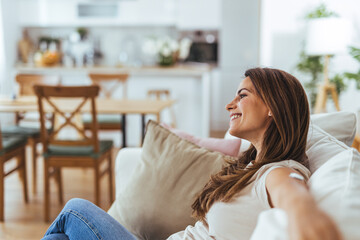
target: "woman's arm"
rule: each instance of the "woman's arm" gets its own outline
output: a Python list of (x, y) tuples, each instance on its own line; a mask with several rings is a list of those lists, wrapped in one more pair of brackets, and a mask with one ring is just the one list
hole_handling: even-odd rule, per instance
[(283, 209), (287, 213), (289, 222), (289, 235), (291, 240), (338, 240), (342, 239), (341, 234), (336, 225), (330, 217), (317, 207), (317, 205), (314, 199), (310, 193), (305, 181), (290, 177), (290, 173), (299, 173), (294, 170), (287, 168), (276, 168), (270, 172), (266, 178), (266, 187), (270, 205), (274, 207)]

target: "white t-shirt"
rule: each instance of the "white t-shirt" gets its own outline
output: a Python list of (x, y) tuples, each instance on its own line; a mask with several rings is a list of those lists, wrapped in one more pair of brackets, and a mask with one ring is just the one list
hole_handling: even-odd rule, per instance
[(168, 240), (223, 240), (227, 240), (250, 239), (252, 233), (256, 226), (258, 215), (263, 211), (271, 208), (269, 204), (265, 184), (266, 177), (274, 168), (285, 167), (295, 169), (304, 175), (308, 179), (310, 175), (309, 170), (298, 162), (291, 160), (287, 160), (279, 162), (267, 164), (262, 167), (254, 174), (252, 183), (245, 187), (233, 201), (227, 203), (223, 202), (215, 202), (211, 207), (206, 215), (206, 219), (209, 227), (205, 226), (202, 222), (198, 221), (194, 226), (189, 226), (183, 231), (174, 234), (169, 237)]

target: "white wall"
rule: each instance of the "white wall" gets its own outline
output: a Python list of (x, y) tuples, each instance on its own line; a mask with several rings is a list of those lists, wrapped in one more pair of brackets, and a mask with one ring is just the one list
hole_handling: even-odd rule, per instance
[(177, 0), (177, 11), (176, 24), (178, 28), (183, 29), (219, 29), (221, 22), (221, 8), (222, 0)]
[[(16, 59), (16, 43), (19, 38), (17, 28), (17, 15), (15, 14), (17, 10), (17, 1), (0, 0), (0, 21), (1, 27), (0, 36), (0, 48), (1, 54), (0, 59), (0, 94), (8, 95), (9, 97), (12, 93), (13, 77), (13, 65)], [(14, 119), (11, 114), (2, 113), (0, 116), (1, 123), (5, 125), (6, 123), (10, 122)], [(1, 35), (2, 31), (3, 35)]]
[[(299, 55), (302, 49), (304, 43), (306, 27), (306, 22), (305, 17), (308, 12), (313, 10), (323, 2), (324, 2), (329, 9), (350, 20), (353, 24), (353, 43), (360, 46), (360, 1), (356, 0), (329, 0), (325, 1), (317, 0), (304, 0), (300, 1), (278, 0), (262, 0), (261, 38), (260, 43), (260, 65), (279, 68), (289, 72), (295, 75), (303, 82), (308, 81), (309, 77), (296, 71), (296, 65), (299, 60)], [(360, 65), (348, 55), (338, 56), (331, 60), (329, 71), (330, 75), (336, 73), (340, 73), (346, 71), (351, 71), (356, 72), (360, 69)], [(342, 110), (356, 111), (360, 109), (360, 90), (356, 90), (352, 81), (347, 91), (341, 94), (340, 99), (340, 105)], [(328, 111), (334, 110), (334, 106), (328, 100)]]
[(249, 68), (258, 66), (259, 62), (259, 54), (260, 0), (222, 0), (222, 22), (220, 34), (220, 81), (214, 83), (219, 94), (214, 95), (212, 107), (212, 120), (211, 129), (216, 130), (227, 130), (229, 121), (228, 113), (225, 109), (225, 105), (234, 97), (237, 88), (239, 84), (244, 77), (245, 70)]
[(5, 61), (3, 66), (4, 72), (0, 74), (2, 86), (1, 93), (7, 93), (11, 91), (13, 82), (12, 79), (12, 68), (15, 61), (17, 57), (15, 53), (17, 52), (16, 47), (17, 49), (17, 42), (19, 38), (19, 35), (17, 21), (17, 17), (15, 13), (17, 12), (17, 2), (13, 1), (1, 0), (1, 8), (2, 26), (4, 34), (3, 38), (4, 42), (4, 53)]

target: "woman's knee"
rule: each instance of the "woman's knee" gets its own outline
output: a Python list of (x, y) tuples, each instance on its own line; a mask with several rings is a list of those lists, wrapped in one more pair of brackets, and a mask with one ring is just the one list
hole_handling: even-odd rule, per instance
[(78, 210), (87, 209), (95, 206), (94, 205), (94, 204), (87, 200), (79, 198), (73, 198), (68, 201), (64, 207), (63, 211), (70, 210)]

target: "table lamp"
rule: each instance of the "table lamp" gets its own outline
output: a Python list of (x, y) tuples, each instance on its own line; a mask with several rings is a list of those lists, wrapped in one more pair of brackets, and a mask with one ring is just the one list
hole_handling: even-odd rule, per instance
[(326, 18), (318, 18), (309, 20), (307, 28), (306, 43), (305, 51), (308, 56), (324, 56), (324, 71), (323, 69), (324, 76), (323, 83), (319, 87), (314, 112), (317, 113), (325, 112), (328, 93), (330, 93), (335, 105), (336, 109), (340, 110), (338, 98), (335, 85), (330, 83), (328, 75), (329, 60), (331, 55), (341, 54), (347, 52), (347, 46), (350, 42), (350, 23), (345, 19), (333, 17)]

